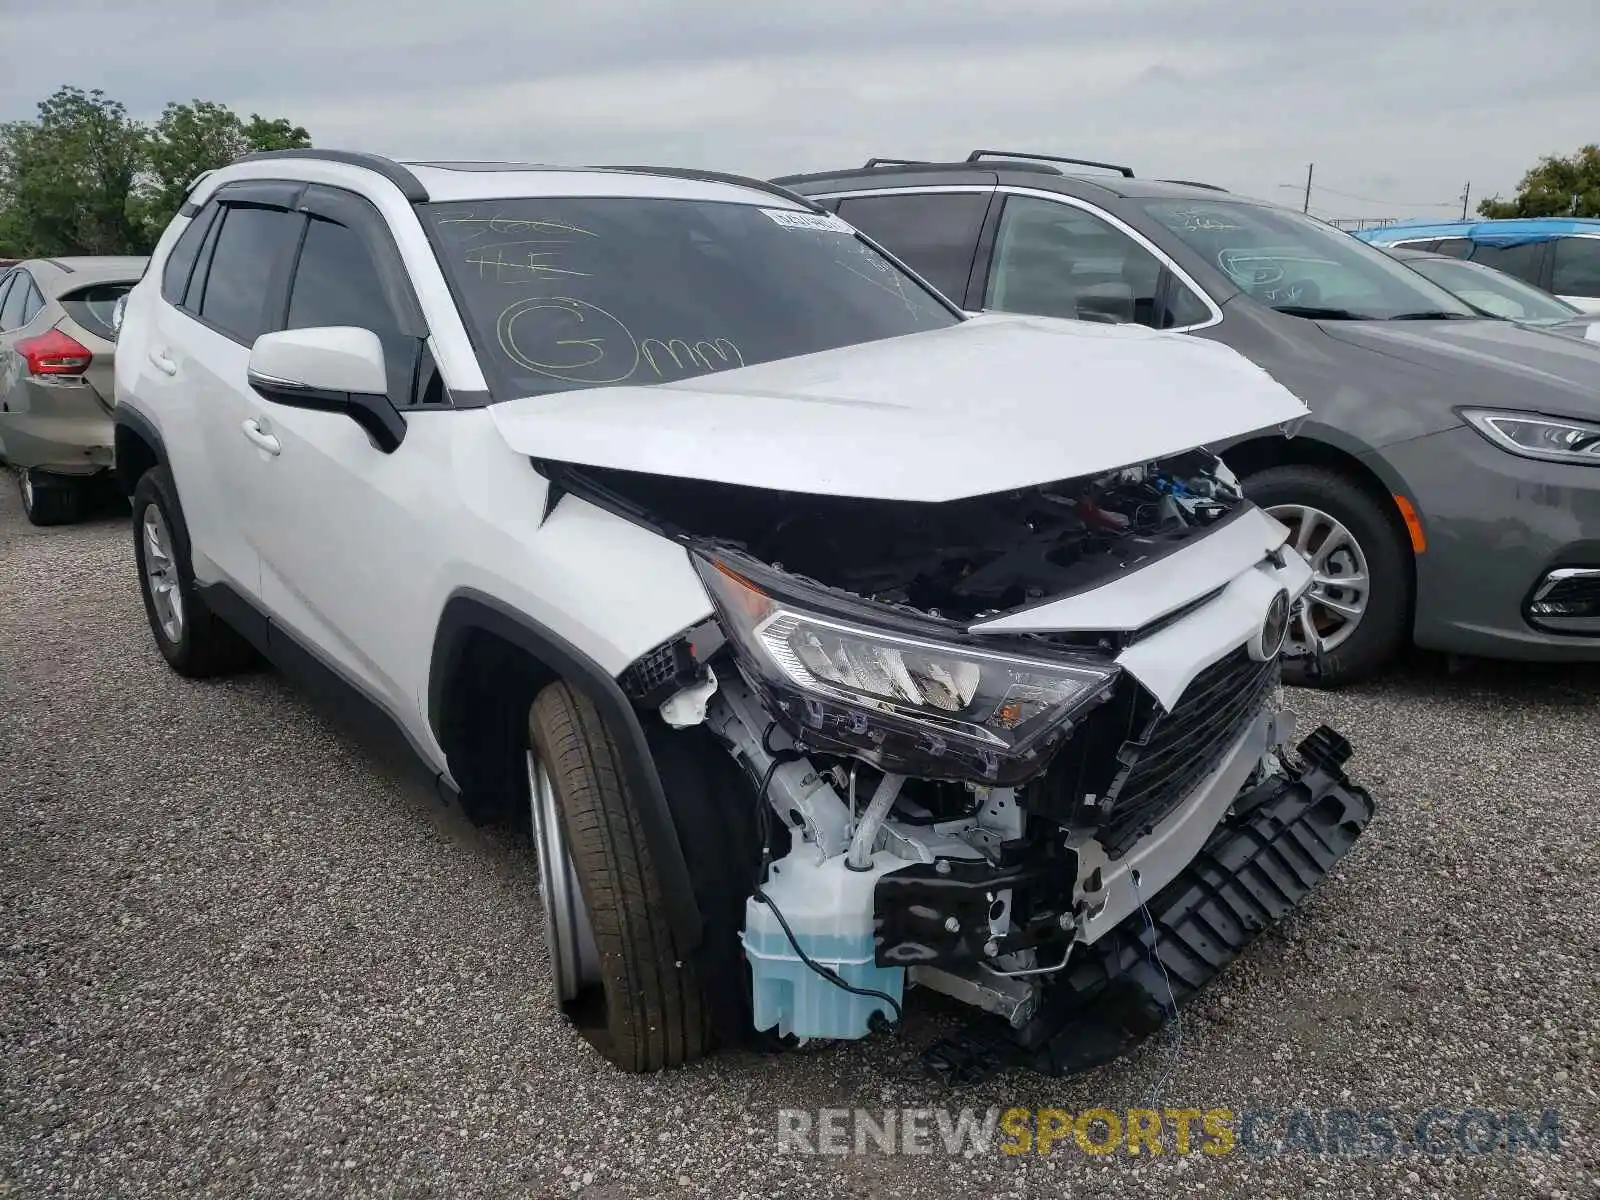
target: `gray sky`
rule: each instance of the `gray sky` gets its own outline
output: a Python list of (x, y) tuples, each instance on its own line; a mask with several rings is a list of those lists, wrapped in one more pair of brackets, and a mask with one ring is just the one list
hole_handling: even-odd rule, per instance
[(1514, 5), (1493, 0), (1360, 0), (1308, 6), (1282, 0), (816, 0), (779, 4), (748, 0), (595, 0), (559, 5), (539, 0), (268, 0), (0, 0), (7, 63), (0, 73), (0, 120), (32, 116), (34, 105), (62, 82), (101, 88), (147, 118), (169, 101), (201, 97), (305, 124), (319, 145), (413, 157), (520, 158), (553, 162), (634, 162), (711, 167), (761, 175), (858, 164), (871, 154), (955, 158), (978, 146), (1063, 153), (1128, 163), (1141, 175), (1204, 179), (1242, 192), (1298, 204), (1308, 161), (1316, 161), (1311, 207), (1323, 216), (1459, 215), (1461, 188), (1510, 194), (1523, 171), (1544, 153), (1567, 153), (1600, 136), (1600, 3)]

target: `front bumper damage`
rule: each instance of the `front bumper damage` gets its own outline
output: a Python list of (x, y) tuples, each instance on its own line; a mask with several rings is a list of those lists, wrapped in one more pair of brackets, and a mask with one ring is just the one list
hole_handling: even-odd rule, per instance
[(1257, 935), (1301, 904), (1353, 845), (1375, 813), (1374, 799), (1343, 774), (1351, 746), (1325, 725), (1299, 745), (1300, 765), (1241, 793), (1195, 857), (1164, 888), (1093, 943), (1079, 948), (1029, 1020), (1016, 1030), (994, 1015), (977, 1019), (964, 1030), (929, 1047), (920, 1059), (927, 1072), (948, 1083), (968, 1083), (1017, 1065), (1052, 1075), (1077, 1073), (1112, 1061), (1142, 1041), (1227, 967)]

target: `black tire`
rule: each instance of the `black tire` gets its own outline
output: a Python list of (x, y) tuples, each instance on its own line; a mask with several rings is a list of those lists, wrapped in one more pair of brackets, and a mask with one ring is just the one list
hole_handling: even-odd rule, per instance
[(34, 526), (54, 526), (75, 523), (82, 519), (84, 511), (84, 490), (82, 482), (72, 477), (49, 475), (33, 469), (21, 469), (18, 473), (19, 490), (25, 516)]
[[(194, 582), (188, 534), (170, 477), (164, 466), (151, 468), (138, 481), (132, 498), (133, 530), (140, 588), (152, 634), (163, 657), (177, 673), (193, 679), (235, 673), (251, 665), (256, 655), (247, 642), (206, 606)], [(147, 564), (145, 516), (151, 505), (158, 509), (172, 540), (170, 551), (183, 610), (180, 634), (175, 640), (163, 627), (152, 592)]]
[(631, 799), (618, 752), (592, 702), (567, 684), (559, 681), (542, 689), (529, 710), (529, 733), (536, 754), (549, 775), (558, 804), (563, 829), (599, 953), (603, 992), (605, 1036), (596, 1044), (609, 1061), (628, 1072), (648, 1072), (685, 1064), (702, 1056), (710, 1044), (707, 1016), (694, 958), (678, 949), (668, 921), (660, 882)]
[(1318, 679), (1303, 659), (1285, 659), (1284, 680), (1295, 685), (1333, 687), (1358, 682), (1390, 664), (1407, 642), (1413, 585), (1413, 565), (1408, 541), (1397, 514), (1367, 488), (1343, 474), (1323, 467), (1291, 465), (1268, 468), (1243, 480), (1246, 497), (1264, 509), (1284, 505), (1305, 505), (1321, 510), (1344, 525), (1356, 539), (1366, 560), (1369, 578), (1368, 605), (1355, 629), (1344, 642), (1325, 655), (1324, 674)]

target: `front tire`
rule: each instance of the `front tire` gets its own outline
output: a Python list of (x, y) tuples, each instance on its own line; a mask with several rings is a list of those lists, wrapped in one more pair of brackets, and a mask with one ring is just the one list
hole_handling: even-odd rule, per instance
[[(659, 879), (626, 782), (620, 756), (592, 702), (563, 681), (541, 690), (529, 712), (535, 845), (543, 844), (546, 931), (560, 1000), (575, 976), (580, 986), (592, 980), (602, 1000), (604, 1032), (597, 1046), (612, 1064), (631, 1072), (651, 1072), (701, 1058), (710, 1045), (706, 1011), (695, 961), (676, 947)], [(537, 772), (544, 770), (558, 829), (542, 828)], [(572, 913), (577, 906), (592, 935), (593, 957), (585, 954)], [(560, 864), (569, 855), (582, 906), (573, 905)]]
[[(1401, 527), (1374, 495), (1345, 475), (1325, 468), (1293, 465), (1268, 468), (1243, 481), (1246, 496), (1290, 528), (1290, 544), (1307, 557), (1314, 570), (1313, 586), (1292, 620), (1284, 665), (1285, 682), (1302, 685), (1339, 686), (1359, 681), (1386, 667), (1405, 645), (1412, 594), (1412, 561)], [(1323, 647), (1324, 673), (1318, 678), (1303, 652), (1312, 645)]]
[(18, 471), (19, 490), (25, 516), (34, 526), (54, 526), (75, 523), (82, 519), (84, 508), (84, 486), (78, 479), (62, 476), (52, 476), (34, 469), (24, 468)]
[(151, 629), (160, 653), (177, 673), (194, 679), (239, 671), (252, 663), (255, 653), (239, 634), (209, 610), (198, 591), (192, 572), (189, 538), (167, 469), (157, 466), (146, 472), (136, 485), (132, 502), (136, 560), (143, 600)]

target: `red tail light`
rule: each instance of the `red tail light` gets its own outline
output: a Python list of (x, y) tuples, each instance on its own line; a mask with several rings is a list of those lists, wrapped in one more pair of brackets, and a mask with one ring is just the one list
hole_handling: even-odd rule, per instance
[(17, 342), (15, 348), (27, 363), (31, 375), (81, 375), (92, 363), (93, 355), (89, 349), (65, 333), (52, 329), (41, 335)]

